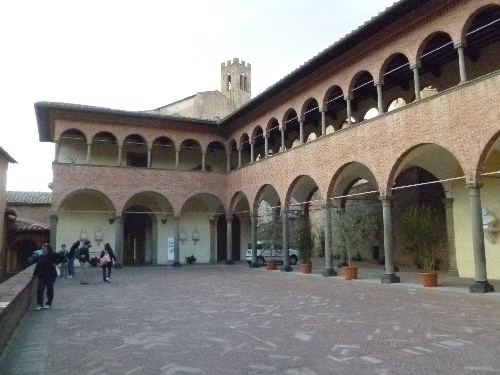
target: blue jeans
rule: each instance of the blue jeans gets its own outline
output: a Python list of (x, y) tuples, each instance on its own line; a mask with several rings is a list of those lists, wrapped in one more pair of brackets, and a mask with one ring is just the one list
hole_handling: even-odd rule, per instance
[(70, 258), (72, 259), (68, 259), (67, 269), (68, 275), (69, 276), (75, 276), (74, 267), (74, 258)]

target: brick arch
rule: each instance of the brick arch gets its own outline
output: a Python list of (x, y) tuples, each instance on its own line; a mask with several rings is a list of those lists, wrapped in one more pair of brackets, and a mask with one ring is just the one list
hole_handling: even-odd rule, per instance
[(231, 215), (235, 212), (235, 207), (241, 202), (246, 201), (246, 205), (250, 208), (249, 200), (248, 199), (246, 195), (246, 194), (241, 191), (236, 191), (238, 192), (234, 193), (230, 201), (229, 205), (228, 214)]
[(467, 42), (467, 33), (472, 24), (479, 14), (483, 13), (485, 10), (489, 10), (491, 8), (496, 8), (496, 10), (500, 10), (500, 5), (495, 3), (490, 3), (481, 6), (473, 11), (467, 18), (465, 21), (460, 33), (460, 39), (456, 42), (460, 43), (465, 46)]
[[(407, 70), (408, 69), (410, 69), (410, 62), (408, 58), (404, 53), (400, 52), (393, 52), (385, 59), (378, 73), (379, 74), (373, 75), (373, 77), (375, 81), (380, 83), (384, 83), (385, 79), (384, 79), (386, 74), (390, 72), (391, 71), (387, 72), (387, 70), (389, 70), (390, 65), (396, 58), (402, 59), (402, 58), (406, 59), (408, 66)], [(403, 67), (399, 68), (400, 69), (404, 69), (404, 65)], [(395, 68), (391, 68), (392, 71)]]
[(57, 206), (56, 212), (62, 209), (65, 204), (75, 197), (79, 195), (85, 194), (100, 200), (109, 208), (110, 212), (114, 212), (116, 209), (115, 205), (112, 201), (107, 195), (100, 191), (96, 189), (89, 189), (83, 188), (85, 189), (80, 189), (72, 191), (62, 198)]
[(475, 170), (471, 171), (468, 177), (468, 182), (472, 183), (481, 181), (481, 177), (480, 175), (483, 171), (483, 167), (489, 155), (496, 143), (500, 142), (500, 129), (491, 137), (485, 145), (479, 157), (475, 166)]
[(283, 115), (281, 123), (281, 128), (286, 130), (287, 125), (286, 124), (287, 121), (289, 121), (291, 115), (293, 116), (292, 112), (293, 113), (294, 113), (297, 118), (298, 116), (298, 115), (297, 111), (293, 108), (288, 108)]
[(68, 128), (61, 132), (61, 134), (56, 139), (56, 135), (54, 139), (56, 141), (60, 141), (61, 137), (66, 133), (67, 133), (71, 134), (72, 132), (81, 134), (83, 136), (83, 140), (87, 143), (87, 139), (92, 139), (92, 137), (88, 137), (84, 132), (78, 129), (74, 128)]
[(305, 186), (303, 191), (299, 191), (300, 200), (304, 202), (307, 201), (310, 196), (312, 196), (311, 192), (313, 189), (315, 193), (319, 188), (318, 184), (311, 176), (307, 175), (300, 175), (295, 177), (288, 187), (283, 204), (284, 207), (288, 207), (291, 199), (295, 192), (297, 194), (297, 188), (300, 188), (301, 183), (304, 187)]
[(306, 100), (305, 100), (298, 115), (299, 118), (304, 118), (304, 117), (306, 114), (307, 109), (312, 102), (315, 102), (316, 104), (316, 108), (317, 106), (319, 111), (320, 109), (319, 102), (316, 98), (312, 97), (310, 97)]
[(323, 109), (326, 109), (328, 105), (328, 101), (331, 94), (331, 93), (337, 89), (339, 90), (343, 98), (344, 96), (344, 94), (342, 88), (338, 85), (333, 85), (329, 87), (325, 93), (321, 101), (321, 105)]
[[(376, 175), (371, 171), (369, 167), (364, 164), (360, 162), (355, 161), (351, 161), (342, 165), (335, 172), (330, 181), (325, 199), (330, 202), (333, 197), (337, 196), (342, 195), (349, 184), (354, 180), (365, 179), (374, 186), (378, 189), (380, 185)], [(347, 182), (343, 188), (340, 184), (343, 182), (343, 178), (349, 178), (346, 174), (352, 173), (354, 177), (350, 178)], [(351, 172), (348, 170), (350, 169), (354, 170)]]
[(257, 212), (260, 202), (264, 199), (261, 199), (263, 194), (267, 195), (269, 193), (274, 194), (276, 195), (270, 198), (275, 198), (275, 202), (271, 202), (277, 204), (275, 205), (279, 205), (281, 204), (281, 200), (278, 192), (274, 186), (270, 184), (264, 184), (258, 189), (256, 193), (251, 207), (253, 212)]
[(347, 94), (351, 99), (353, 96), (353, 90), (356, 88), (355, 85), (360, 77), (364, 75), (364, 74), (368, 74), (369, 75), (374, 79), (374, 74), (368, 70), (364, 69), (366, 70), (361, 70), (356, 73), (351, 79), (349, 85), (347, 93)]
[(170, 200), (161, 193), (153, 190), (146, 190), (142, 191), (136, 192), (125, 199), (122, 205), (119, 209), (119, 212), (123, 212), (125, 208), (128, 204), (138, 205), (132, 201), (136, 198), (141, 197), (145, 197), (146, 200), (149, 200), (158, 206), (159, 212), (164, 212), (170, 214), (175, 214), (174, 208)]
[[(424, 146), (431, 146), (436, 147), (436, 149), (443, 152), (451, 158), (449, 160), (456, 163), (463, 173), (464, 169), (462, 164), (460, 162), (459, 158), (455, 156), (452, 152), (445, 147), (439, 144), (435, 143), (419, 143), (412, 146), (406, 150), (398, 157), (396, 161), (392, 166), (389, 174), (387, 179), (383, 185), (381, 185), (381, 194), (383, 195), (392, 196), (392, 187), (397, 176), (401, 171), (402, 167), (410, 154), (414, 151)], [(429, 171), (439, 179), (442, 179), (452, 177), (462, 177), (460, 176), (444, 176), (441, 174), (434, 171)], [(442, 164), (446, 161), (440, 158), (440, 163)]]
[(280, 128), (280, 124), (278, 120), (274, 117), (273, 117), (269, 119), (266, 125), (264, 130), (266, 135), (269, 135), (272, 129), (270, 128), (277, 123), (278, 124), (278, 128)]
[(416, 59), (415, 57), (416, 63), (420, 66), (421, 64), (421, 60), (423, 52), (430, 41), (436, 37), (437, 36), (441, 35), (445, 35), (449, 37), (452, 43), (454, 41), (453, 40), (451, 36), (448, 32), (441, 30), (436, 30), (427, 35), (422, 41), (417, 49), (416, 54)]
[(254, 141), (256, 137), (259, 133), (259, 129), (264, 135), (264, 130), (260, 125), (256, 125), (251, 134), (250, 140), (253, 141)]

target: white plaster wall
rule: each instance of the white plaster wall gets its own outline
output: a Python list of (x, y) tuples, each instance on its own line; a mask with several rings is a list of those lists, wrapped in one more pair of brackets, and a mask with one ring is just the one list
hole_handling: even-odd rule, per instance
[[(463, 180), (454, 183), (452, 188), (454, 201), (454, 210), (453, 208), (457, 266), (460, 277), (468, 277), (472, 278), (475, 276), (474, 263), (474, 257), (472, 241), (472, 232), (470, 216), (469, 197), (469, 191), (465, 188)], [(496, 217), (500, 219), (500, 196), (498, 186), (498, 181), (494, 179), (485, 179), (485, 183), (481, 191), (481, 197), (482, 207), (491, 211)], [(490, 243), (485, 237), (485, 249), (488, 279), (500, 279), (500, 235), (497, 235), (496, 243)], [(500, 223), (496, 226), (500, 229)]]

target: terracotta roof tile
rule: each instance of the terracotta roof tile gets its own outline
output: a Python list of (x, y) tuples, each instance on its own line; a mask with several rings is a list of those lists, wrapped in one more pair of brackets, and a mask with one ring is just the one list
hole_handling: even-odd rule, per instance
[(38, 192), (16, 191), (7, 191), (7, 204), (46, 204), (51, 205), (51, 200), (52, 192)]

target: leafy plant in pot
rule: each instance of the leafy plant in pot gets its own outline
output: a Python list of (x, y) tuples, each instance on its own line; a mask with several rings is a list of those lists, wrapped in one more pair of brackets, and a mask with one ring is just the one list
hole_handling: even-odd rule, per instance
[(344, 260), (341, 265), (345, 280), (357, 279), (358, 267), (351, 264), (352, 259), (354, 254), (358, 254), (363, 247), (369, 246), (371, 242), (375, 239), (377, 230), (377, 225), (371, 212), (365, 208), (360, 208), (346, 212), (342, 210), (338, 211), (333, 217), (333, 225), (334, 241), (335, 245), (343, 250), (344, 256)]
[(301, 217), (298, 228), (296, 232), (299, 253), (300, 263), (300, 269), (302, 273), (311, 273), (312, 267), (311, 257), (314, 245), (311, 222), (309, 217), (305, 215)]
[(276, 214), (276, 210), (269, 208), (266, 211), (266, 215), (269, 220), (266, 224), (262, 225), (262, 228), (259, 234), (263, 238), (271, 242), (271, 247), (268, 251), (266, 258), (266, 270), (276, 270), (278, 264), (274, 257), (275, 252), (274, 247), (275, 245), (281, 242), (282, 238), (283, 222), (281, 216)]
[(427, 205), (422, 205), (418, 206), (412, 206), (404, 213), (402, 223), (402, 239), (404, 248), (410, 252), (414, 259), (415, 264), (421, 267), (420, 281), (423, 286), (430, 287), (437, 286), (437, 282), (438, 276), (435, 270), (437, 258), (436, 246), (438, 241), (437, 230), (437, 211), (433, 208)]

